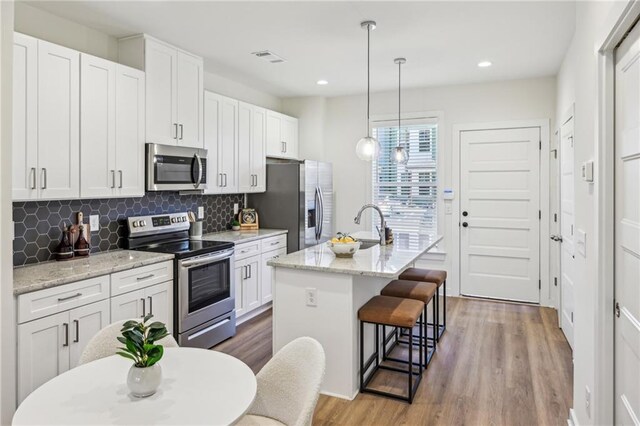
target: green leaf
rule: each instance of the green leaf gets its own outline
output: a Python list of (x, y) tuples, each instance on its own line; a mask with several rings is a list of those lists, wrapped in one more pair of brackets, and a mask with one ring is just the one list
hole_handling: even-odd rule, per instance
[(119, 351), (115, 353), (125, 358), (127, 358), (132, 360), (135, 362), (139, 361), (132, 355), (126, 352), (120, 351)]
[(128, 329), (136, 327), (139, 323), (138, 321), (132, 320), (128, 320), (130, 321), (126, 321), (123, 325), (122, 331), (124, 331)]
[(120, 343), (126, 344), (126, 339), (124, 337), (120, 336), (118, 336), (117, 339)]
[(144, 323), (148, 322), (153, 316), (154, 315), (150, 313), (146, 315), (143, 320)]
[(163, 356), (164, 351), (163, 346), (159, 345), (154, 345), (152, 349), (148, 352), (148, 355), (147, 366), (151, 366), (158, 362)]

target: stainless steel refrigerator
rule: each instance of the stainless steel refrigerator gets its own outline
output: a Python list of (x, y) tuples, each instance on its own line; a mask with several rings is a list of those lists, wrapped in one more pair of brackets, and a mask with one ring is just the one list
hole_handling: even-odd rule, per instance
[(266, 193), (248, 195), (248, 206), (257, 210), (259, 217), (260, 228), (288, 229), (288, 253), (294, 252), (326, 241), (332, 237), (333, 231), (333, 185), (332, 164), (321, 162), (306, 160), (302, 162), (272, 162), (267, 164), (266, 175)]

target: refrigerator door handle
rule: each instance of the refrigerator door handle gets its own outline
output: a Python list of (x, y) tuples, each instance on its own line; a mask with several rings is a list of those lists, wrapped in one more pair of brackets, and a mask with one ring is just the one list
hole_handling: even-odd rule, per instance
[(322, 239), (323, 226), (324, 216), (324, 196), (321, 187), (318, 187), (318, 191), (320, 203), (320, 210), (319, 208), (320, 214), (319, 225), (318, 240)]
[(315, 235), (316, 243), (319, 239), (319, 237), (320, 221), (319, 220), (321, 203), (320, 198), (320, 194), (319, 189), (320, 188), (316, 187), (315, 192)]

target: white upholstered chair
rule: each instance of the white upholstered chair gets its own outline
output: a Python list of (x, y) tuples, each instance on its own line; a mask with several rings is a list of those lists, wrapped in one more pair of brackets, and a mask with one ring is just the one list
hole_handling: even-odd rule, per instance
[(237, 423), (242, 426), (267, 425), (307, 426), (311, 424), (325, 370), (325, 356), (324, 351), (320, 343), (309, 337), (301, 337), (284, 346), (263, 368), (257, 375), (257, 394), (254, 402), (245, 416)]
[[(80, 365), (116, 354), (117, 348), (123, 346), (116, 338), (121, 335), (121, 330), (126, 320), (118, 321), (100, 330), (87, 344), (80, 357), (79, 364)], [(178, 347), (177, 341), (170, 335), (157, 342), (158, 344), (162, 344), (165, 348)]]

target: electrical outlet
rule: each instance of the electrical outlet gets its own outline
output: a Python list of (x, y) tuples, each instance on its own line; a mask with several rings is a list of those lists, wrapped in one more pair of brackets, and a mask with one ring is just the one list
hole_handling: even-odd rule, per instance
[(591, 393), (589, 387), (587, 387), (589, 386), (585, 387), (585, 404), (586, 412), (589, 418), (590, 418), (591, 412), (590, 414), (591, 400)]
[(203, 206), (199, 206), (197, 212), (198, 210), (198, 219), (204, 219), (204, 208)]
[(307, 306), (316, 307), (317, 305), (317, 289), (315, 288), (306, 288), (305, 290), (306, 300), (306, 304)]
[(239, 205), (238, 203), (234, 203), (234, 215), (237, 215), (239, 211)]
[(91, 232), (98, 232), (99, 230), (99, 215), (90, 215), (90, 226)]

